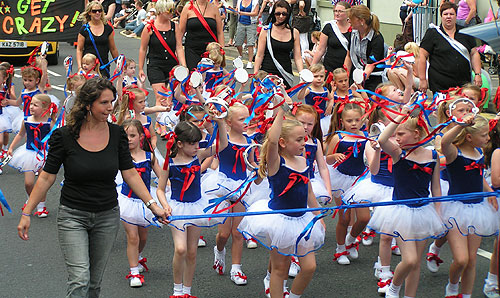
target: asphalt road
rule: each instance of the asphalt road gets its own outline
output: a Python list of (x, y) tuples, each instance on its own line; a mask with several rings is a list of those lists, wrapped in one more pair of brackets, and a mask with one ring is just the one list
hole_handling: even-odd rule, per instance
[[(49, 190), (47, 205), (50, 214), (46, 219), (33, 218), (30, 233), (30, 240), (25, 242), (18, 238), (16, 228), (20, 214), (20, 209), (26, 198), (23, 182), (23, 176), (7, 166), (0, 178), (0, 188), (6, 196), (13, 209), (13, 213), (0, 217), (0, 297), (64, 297), (67, 277), (56, 234), (56, 211), (60, 193), (61, 169), (56, 184)], [(125, 277), (129, 270), (126, 255), (126, 240), (123, 228), (119, 233), (102, 284), (102, 297), (167, 297), (172, 294), (173, 281), (172, 270), (173, 243), (169, 229), (150, 228), (149, 240), (143, 255), (148, 258), (149, 272), (145, 273), (145, 283), (143, 287), (135, 289), (130, 288)], [(327, 235), (324, 247), (317, 254), (317, 270), (313, 279), (303, 297), (377, 297), (377, 287), (372, 268), (378, 254), (378, 239), (369, 247), (361, 246), (359, 259), (354, 261), (348, 266), (340, 266), (332, 261), (335, 245), (335, 220), (326, 217)], [(248, 286), (236, 286), (230, 280), (228, 275), (219, 276), (212, 269), (216, 228), (202, 230), (208, 246), (198, 250), (198, 260), (192, 294), (202, 298), (243, 297), (264, 297), (263, 283), (268, 261), (268, 251), (262, 247), (252, 250), (244, 248), (243, 257), (243, 271), (248, 277)], [(423, 261), (418, 297), (443, 297), (451, 258), (449, 249), (446, 245), (442, 252), (442, 257), (445, 262), (438, 273), (430, 274)], [(61, 57), (57, 66), (49, 66), (49, 78), (54, 89), (53, 94), (63, 100), (64, 72), (62, 61), (68, 55), (75, 55), (75, 49), (67, 44), (61, 44)], [(473, 297), (482, 297), (483, 280), (486, 276), (489, 264), (488, 252), (492, 251), (493, 239), (489, 238), (483, 241), (481, 254), (478, 258), (477, 267), (477, 275)], [(120, 52), (137, 60), (138, 54), (139, 40), (126, 38), (116, 33), (117, 46)], [(233, 48), (226, 50), (228, 58), (238, 56)], [(22, 84), (20, 77), (16, 77), (14, 81), (19, 91)], [(397, 263), (400, 257), (393, 257), (391, 270)], [(158, 145), (163, 153), (164, 142), (160, 140)], [(149, 99), (150, 104), (154, 104), (154, 97), (150, 94)], [(229, 243), (226, 261), (230, 262)]]

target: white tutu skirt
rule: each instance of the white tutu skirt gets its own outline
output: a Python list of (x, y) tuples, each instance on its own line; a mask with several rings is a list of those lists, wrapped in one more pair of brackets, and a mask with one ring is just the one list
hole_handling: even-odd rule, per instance
[(372, 182), (370, 178), (365, 178), (356, 184), (346, 192), (342, 196), (344, 203), (348, 204), (351, 203), (371, 203), (388, 201), (392, 200), (393, 187), (388, 186), (381, 184)]
[[(298, 243), (296, 243), (299, 236), (315, 216), (311, 212), (307, 212), (299, 217), (293, 217), (282, 214), (270, 214), (250, 216), (245, 216), (238, 227), (238, 231), (240, 231), (246, 239), (252, 238), (270, 250), (276, 249), (281, 255), (302, 257), (321, 248), (324, 243), (325, 233), (324, 227), (318, 220), (313, 227), (308, 241), (303, 236)], [(270, 211), (271, 210), (268, 206), (268, 200), (260, 200), (249, 206), (248, 212)]]
[(243, 204), (249, 206), (251, 205), (257, 201), (262, 200), (270, 201), (269, 200), (269, 199), (271, 192), (268, 179), (264, 178), (262, 182), (258, 185), (254, 183), (250, 186), (249, 195), (244, 198), (245, 204)]
[(320, 119), (320, 125), (322, 132), (323, 136), (327, 135), (328, 133), (331, 121), (331, 115), (328, 115)]
[(172, 110), (168, 112), (162, 112), (157, 115), (156, 120), (160, 125), (167, 126), (169, 129), (169, 131), (173, 131), (175, 127), (179, 121), (179, 117), (175, 115), (177, 111)]
[(21, 112), (19, 113), (15, 113), (11, 114), (11, 121), (12, 129), (12, 133), (15, 134), (19, 133), (20, 129), (21, 129), (24, 118), (24, 115), (22, 111), (18, 109)]
[[(245, 190), (246, 186), (241, 187), (245, 180), (234, 180), (228, 177), (223, 173), (218, 170), (209, 170), (202, 176), (201, 183), (202, 193), (205, 193), (209, 199), (222, 197), (227, 195), (239, 188), (240, 189), (229, 197), (228, 196), (228, 200), (234, 202), (242, 195)], [(248, 208), (248, 204), (246, 202), (252, 193), (252, 189), (250, 188), (242, 199), (242, 203)], [(248, 170), (246, 174), (250, 174)]]
[(367, 226), (378, 233), (400, 238), (405, 241), (418, 241), (430, 238), (440, 238), (446, 233), (447, 229), (432, 203), (419, 207), (414, 208), (403, 205), (380, 206), (376, 208)]
[[(172, 216), (195, 215), (209, 214), (214, 210), (209, 210), (205, 213), (204, 209), (209, 206), (209, 198), (202, 193), (201, 197), (198, 201), (194, 202), (181, 202), (171, 199), (170, 193), (170, 189), (167, 188), (166, 198), (168, 203), (172, 210)], [(224, 223), (227, 217), (215, 217), (213, 218), (204, 218), (184, 220), (175, 220), (170, 222), (169, 225), (181, 231), (185, 231), (186, 228), (190, 226), (203, 227), (212, 227), (216, 225)], [(216, 210), (221, 210), (228, 206), (227, 202), (223, 202)]]
[(449, 187), (449, 182), (445, 180), (441, 179), (440, 178), (440, 183), (442, 196), (444, 196), (448, 195)]
[(2, 111), (2, 114), (0, 114), (0, 133), (7, 132), (9, 133), (13, 131), (12, 130), (11, 122), (8, 116), (5, 112), (6, 111)]
[(327, 204), (328, 202), (331, 198), (331, 194), (329, 194), (327, 190), (324, 182), (319, 173), (314, 175), (316, 176), (310, 180), (313, 192), (314, 192), (316, 198), (320, 204)]
[(483, 202), (475, 204), (466, 204), (459, 201), (443, 202), (440, 205), (440, 214), (448, 229), (455, 227), (458, 227), (460, 233), (465, 236), (472, 234), (484, 237), (488, 237), (497, 234), (499, 230), (499, 214), (490, 204), (486, 198)]
[[(120, 219), (127, 223), (146, 228), (152, 225), (159, 226), (162, 224), (153, 220), (155, 216), (148, 207), (147, 208), (141, 199), (130, 198), (120, 192), (118, 194), (118, 201), (120, 209)], [(156, 188), (151, 187), (151, 194), (159, 206), (161, 206), (157, 198), (156, 193)]]
[(22, 172), (27, 172), (29, 171), (36, 172), (44, 166), (45, 161), (43, 156), (37, 155), (36, 151), (26, 149), (26, 144), (24, 144), (18, 148), (13, 152), (13, 156), (8, 165)]
[[(333, 168), (330, 166), (327, 168), (329, 169), (332, 192), (335, 197), (337, 197), (346, 192), (353, 186), (353, 184), (359, 176), (354, 176), (346, 175), (340, 172), (337, 168)], [(370, 178), (370, 174), (368, 174), (365, 178), (365, 179), (369, 179)]]

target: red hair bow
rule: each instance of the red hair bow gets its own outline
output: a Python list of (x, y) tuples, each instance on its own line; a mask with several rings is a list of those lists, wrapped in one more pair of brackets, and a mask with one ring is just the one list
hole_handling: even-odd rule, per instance
[(128, 97), (128, 108), (129, 110), (133, 110), (133, 104), (135, 100), (135, 94), (131, 91), (128, 89), (124, 89), (123, 92), (123, 96), (127, 95)]
[(164, 171), (168, 169), (169, 158), (171, 149), (175, 143), (177, 138), (177, 135), (174, 133), (176, 132), (169, 132), (166, 136), (167, 141), (166, 146), (166, 152), (165, 161), (163, 167)]

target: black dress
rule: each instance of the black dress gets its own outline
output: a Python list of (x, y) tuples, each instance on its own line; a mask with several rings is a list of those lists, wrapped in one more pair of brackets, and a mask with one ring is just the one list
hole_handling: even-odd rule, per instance
[[(109, 37), (113, 32), (113, 28), (108, 24), (104, 24), (104, 31), (99, 37), (92, 33), (99, 55), (97, 53), (91, 39), (89, 35), (89, 30), (92, 31), (92, 29), (87, 30), (86, 28), (87, 24), (84, 24), (79, 32), (85, 39), (83, 53), (83, 55), (90, 53), (94, 54), (97, 57), (102, 59), (101, 66), (106, 64), (110, 61), (108, 57), (110, 51), (109, 46)], [(109, 66), (107, 66), (105, 70), (101, 70), (101, 75), (104, 77), (109, 78)]]
[[(326, 24), (323, 28), (322, 33), (328, 36), (327, 45), (326, 51), (323, 63), (327, 71), (332, 72), (338, 68), (342, 68), (347, 54), (347, 50), (345, 49), (335, 33), (334, 32), (330, 24)], [(351, 32), (349, 31), (343, 34), (349, 43), (351, 39)]]
[[(147, 66), (147, 73), (150, 84), (163, 83), (167, 82), (169, 78), (169, 73), (174, 66), (178, 64), (175, 59), (165, 48), (153, 30), (152, 28), (152, 33), (149, 40), (147, 58), (148, 59)], [(171, 21), (171, 29), (167, 31), (158, 31), (174, 54), (176, 49), (175, 24)]]
[[(197, 67), (197, 65), (201, 60), (201, 56), (206, 50), (206, 46), (211, 42), (215, 41), (211, 34), (207, 31), (203, 25), (197, 17), (187, 19), (186, 28), (185, 49), (185, 56), (187, 67), (191, 70)], [(205, 18), (206, 21), (213, 33), (217, 36), (217, 27), (216, 20), (212, 18)]]
[[(280, 63), (284, 70), (292, 74), (292, 65), (290, 55), (293, 51), (294, 47), (293, 29), (291, 29), (291, 39), (286, 42), (279, 41), (275, 39), (271, 36), (271, 44), (273, 51), (274, 56), (276, 60)], [(266, 44), (264, 56), (260, 69), (274, 75), (281, 77), (287, 88), (291, 87), (276, 67), (269, 51)], [(268, 34), (271, 34), (272, 28), (268, 32)]]

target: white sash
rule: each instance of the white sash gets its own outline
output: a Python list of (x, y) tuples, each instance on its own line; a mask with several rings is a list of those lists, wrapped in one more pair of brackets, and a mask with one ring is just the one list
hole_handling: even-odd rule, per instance
[(439, 27), (431, 23), (428, 28), (434, 28), (447, 42), (469, 62), (469, 64), (471, 63), (470, 58), (470, 56), (469, 52), (466, 47), (456, 40), (451, 38), (443, 32), (442, 31)]
[(348, 42), (347, 38), (342, 34), (337, 24), (336, 20), (335, 20), (327, 22), (331, 25), (333, 31), (346, 51), (349, 51)]
[[(275, 58), (273, 52), (271, 41), (271, 33), (272, 23), (270, 23), (268, 28), (267, 41), (267, 47), (273, 61), (276, 67), (283, 77), (287, 82), (291, 87), (293, 83), (293, 74), (288, 73)], [(293, 28), (292, 30), (292, 37), (293, 35)]]

